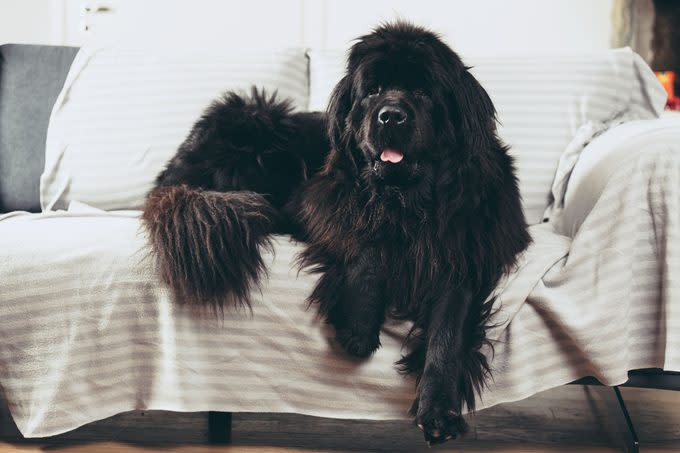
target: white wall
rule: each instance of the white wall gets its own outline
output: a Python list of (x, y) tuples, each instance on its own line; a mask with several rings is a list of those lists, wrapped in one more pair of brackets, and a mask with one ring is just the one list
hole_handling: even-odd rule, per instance
[(60, 36), (62, 25), (61, 11), (63, 6), (60, 0), (0, 0), (0, 44), (8, 42), (23, 43), (54, 44), (60, 43)]
[(480, 1), (458, 0), (441, 1), (429, 0), (350, 0), (345, 2), (359, 9), (362, 14), (355, 14), (340, 2), (328, 2), (327, 14), (329, 18), (325, 45), (332, 47), (343, 46), (353, 37), (368, 30), (377, 21), (400, 16), (408, 18), (439, 31), (451, 45), (464, 54), (577, 52), (595, 48), (602, 49), (609, 47), (609, 35), (611, 31), (611, 0), (488, 0)]
[(323, 45), (329, 47), (345, 47), (350, 39), (365, 32), (381, 20), (403, 17), (410, 19), (439, 31), (450, 44), (463, 54), (474, 54), (575, 52), (609, 48), (612, 0), (450, 0), (446, 1), (428, 0), (347, 0), (341, 2), (325, 0), (326, 25)]
[[(176, 47), (270, 47), (303, 46), (319, 48), (346, 48), (354, 38), (367, 32), (379, 22), (401, 17), (435, 29), (462, 54), (569, 53), (608, 48), (610, 40), (612, 0), (277, 0), (0, 0), (0, 42), (27, 42), (80, 45), (93, 40), (129, 45), (145, 42)], [(81, 7), (84, 2), (109, 6), (111, 12), (86, 16), (85, 21), (91, 29), (87, 33), (81, 30)]]

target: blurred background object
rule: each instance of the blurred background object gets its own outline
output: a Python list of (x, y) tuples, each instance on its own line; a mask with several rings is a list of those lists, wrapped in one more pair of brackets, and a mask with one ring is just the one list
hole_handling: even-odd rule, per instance
[(644, 58), (648, 63), (652, 58), (652, 47), (651, 43), (653, 34), (655, 12), (653, 0), (614, 0), (612, 5), (611, 14), (612, 27), (611, 30), (611, 47), (615, 48), (624, 47), (630, 47)]
[(668, 85), (670, 86), (669, 95), (668, 108), (672, 110), (680, 110), (680, 98), (676, 95), (680, 94), (680, 80), (677, 76), (680, 72), (680, 0), (654, 0), (655, 12), (654, 31), (652, 43), (653, 55), (651, 66), (656, 71), (662, 71), (669, 78)]
[(667, 110), (680, 111), (680, 98), (675, 94), (676, 74), (674, 71), (655, 71), (657, 77), (664, 88), (668, 94), (668, 100), (666, 106)]

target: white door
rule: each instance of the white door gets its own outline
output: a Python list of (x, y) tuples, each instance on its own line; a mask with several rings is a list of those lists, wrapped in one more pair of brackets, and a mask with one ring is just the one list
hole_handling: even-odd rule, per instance
[(576, 53), (608, 48), (611, 25), (612, 0), (71, 0), (48, 0), (65, 2), (65, 43), (80, 45), (88, 41), (129, 46), (145, 45), (195, 49), (230, 48), (252, 49), (294, 47), (346, 49), (354, 38), (367, 32), (382, 21), (403, 18), (432, 28), (464, 55), (529, 54)]
[(260, 49), (304, 46), (303, 8), (305, 0), (115, 0), (65, 0), (65, 42), (72, 45), (82, 45), (87, 42), (125, 46), (159, 46), (189, 49), (212, 49), (235, 48)]

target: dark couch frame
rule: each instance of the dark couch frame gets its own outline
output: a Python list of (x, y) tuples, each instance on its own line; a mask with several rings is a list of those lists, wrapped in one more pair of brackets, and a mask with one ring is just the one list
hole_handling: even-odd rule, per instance
[[(624, 439), (624, 445), (627, 451), (633, 453), (639, 453), (640, 444), (635, 427), (634, 423), (627, 408), (619, 387), (629, 387), (668, 390), (680, 391), (680, 372), (666, 371), (662, 369), (643, 369), (630, 371), (628, 381), (620, 385), (612, 387), (627, 428), (627, 439)], [(581, 385), (603, 385), (595, 377), (586, 377), (570, 383)]]
[[(621, 385), (612, 387), (627, 429), (627, 438), (623, 440), (625, 449), (631, 453), (639, 453), (640, 443), (633, 421), (629, 413), (619, 387), (631, 387), (670, 390), (680, 391), (680, 372), (671, 372), (660, 369), (644, 369), (629, 372), (629, 380)], [(208, 419), (209, 441), (214, 444), (230, 444), (232, 437), (232, 414), (225, 412), (208, 412)], [(587, 377), (570, 383), (574, 385), (603, 385), (593, 377)]]

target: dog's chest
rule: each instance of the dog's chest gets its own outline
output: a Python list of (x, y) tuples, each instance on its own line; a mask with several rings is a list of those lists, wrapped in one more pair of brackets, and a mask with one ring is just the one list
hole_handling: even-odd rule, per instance
[(390, 244), (386, 244), (381, 254), (382, 259), (381, 266), (386, 298), (392, 309), (405, 316), (427, 303), (440, 291), (450, 266), (443, 255), (443, 250), (432, 233), (423, 228), (418, 235), (410, 237), (402, 237)]

